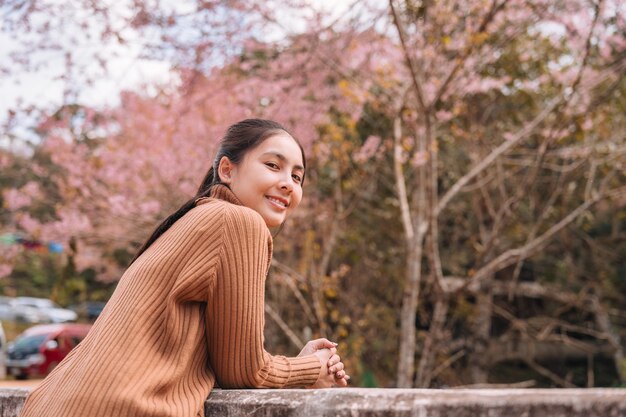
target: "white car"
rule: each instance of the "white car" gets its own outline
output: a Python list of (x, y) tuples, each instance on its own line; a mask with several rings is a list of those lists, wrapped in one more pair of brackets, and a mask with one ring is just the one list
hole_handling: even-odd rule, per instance
[(29, 297), (15, 297), (11, 303), (16, 312), (22, 311), (29, 311), (34, 310), (41, 314), (45, 318), (44, 321), (55, 323), (60, 323), (76, 321), (78, 317), (75, 311), (62, 308), (49, 299)]
[(41, 311), (34, 307), (25, 305), (15, 305), (15, 299), (11, 297), (6, 297), (0, 296), (0, 320), (15, 322), (30, 323), (45, 323), (50, 321), (49, 317)]

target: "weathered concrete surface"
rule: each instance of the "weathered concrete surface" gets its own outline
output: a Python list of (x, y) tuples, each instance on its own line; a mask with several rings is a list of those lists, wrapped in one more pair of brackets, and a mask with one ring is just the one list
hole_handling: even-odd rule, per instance
[(409, 417), (601, 417), (626, 417), (626, 389), (566, 389), (544, 390), (539, 389), (495, 390), (482, 389), (468, 390), (367, 389), (335, 389), (331, 390), (234, 390), (213, 392), (206, 404), (207, 415), (239, 416), (345, 416), (372, 417), (376, 416)]
[[(349, 388), (326, 390), (214, 390), (205, 404), (206, 416), (255, 416), (272, 417), (295, 416), (317, 416), (376, 417), (380, 416), (425, 417), (626, 417), (626, 389), (518, 389), (428, 390), (406, 389), (366, 389)], [(28, 391), (23, 389), (1, 389), (0, 394), (0, 417), (17, 417)]]
[(0, 417), (14, 417), (18, 416), (20, 410), (29, 391), (28, 389), (3, 388), (0, 391)]

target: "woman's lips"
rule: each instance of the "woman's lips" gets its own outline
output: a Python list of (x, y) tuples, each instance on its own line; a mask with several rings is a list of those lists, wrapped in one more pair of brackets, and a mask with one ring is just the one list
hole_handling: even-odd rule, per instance
[(289, 201), (285, 199), (280, 197), (272, 196), (264, 196), (276, 207), (285, 210), (289, 205)]

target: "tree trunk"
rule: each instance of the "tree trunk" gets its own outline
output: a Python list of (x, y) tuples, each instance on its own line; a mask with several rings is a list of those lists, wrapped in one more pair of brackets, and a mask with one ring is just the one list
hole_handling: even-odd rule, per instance
[(591, 307), (595, 314), (595, 319), (598, 326), (601, 331), (606, 334), (607, 339), (612, 348), (614, 349), (613, 356), (616, 369), (621, 384), (626, 384), (626, 361), (621, 343), (619, 334), (612, 328), (609, 316), (601, 302), (597, 294), (591, 294)]
[(440, 339), (449, 307), (448, 299), (442, 294), (438, 294), (428, 335), (424, 344), (418, 369), (415, 387), (428, 388), (432, 380), (435, 358), (435, 354)]
[(402, 302), (400, 344), (398, 366), (398, 373), (397, 386), (400, 388), (411, 388), (413, 384), (413, 379), (415, 363), (416, 337), (415, 321), (421, 278), (421, 266), (423, 243), (423, 237), (421, 242), (415, 242), (415, 247), (410, 247), (407, 255), (405, 285)]
[(472, 328), (473, 335), (472, 346), (472, 352), (469, 357), (470, 375), (473, 384), (484, 384), (488, 382), (488, 364), (487, 350), (489, 345), (492, 319), (493, 310), (492, 306), (493, 298), (493, 294), (490, 289), (491, 279), (482, 286), (483, 290), (478, 292), (476, 297), (477, 313)]

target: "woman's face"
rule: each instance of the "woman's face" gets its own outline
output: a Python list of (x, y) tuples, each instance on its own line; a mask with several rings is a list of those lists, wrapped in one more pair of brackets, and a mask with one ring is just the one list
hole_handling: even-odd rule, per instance
[(220, 179), (227, 184), (239, 200), (246, 206), (258, 212), (264, 219), (268, 227), (276, 227), (283, 223), (288, 214), (298, 206), (302, 197), (302, 180), (304, 176), (304, 165), (300, 148), (293, 138), (285, 132), (281, 132), (269, 137), (260, 144), (246, 153), (239, 164), (234, 164), (224, 157), (220, 163), (219, 171)]

